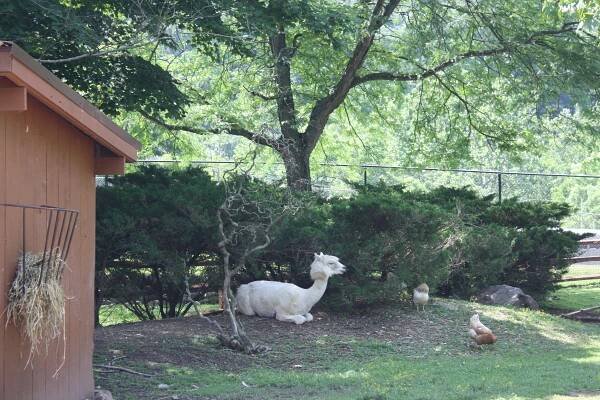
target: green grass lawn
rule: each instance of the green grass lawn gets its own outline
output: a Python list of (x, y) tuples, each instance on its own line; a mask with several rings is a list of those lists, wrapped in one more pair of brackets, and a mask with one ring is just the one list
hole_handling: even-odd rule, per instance
[[(268, 319), (249, 317), (243, 319), (247, 330), (254, 339), (273, 348), (270, 352), (254, 356), (239, 354), (220, 348), (204, 322), (195, 317), (116, 326), (97, 330), (96, 363), (108, 363), (114, 359), (116, 364), (153, 374), (152, 379), (117, 373), (96, 373), (96, 384), (110, 389), (115, 397), (122, 400), (145, 399), (335, 399), (378, 400), (404, 399), (491, 400), (564, 400), (577, 393), (588, 399), (597, 398), (600, 393), (600, 325), (565, 320), (542, 312), (480, 305), (466, 302), (440, 299), (423, 314), (403, 306), (375, 309), (361, 315), (327, 315), (308, 324), (297, 326)], [(497, 333), (498, 343), (482, 349), (471, 348), (466, 333), (468, 320), (474, 311), (480, 312), (482, 321)], [(166, 384), (169, 388), (159, 389), (158, 384)]]
[[(109, 326), (117, 324), (128, 323), (139, 321), (139, 318), (132, 312), (120, 304), (111, 304), (109, 305), (104, 305), (100, 307), (100, 313), (99, 318), (101, 326)], [(203, 313), (218, 310), (218, 304), (200, 304), (198, 307), (200, 312)], [(193, 308), (187, 313), (190, 315), (197, 315)], [(157, 311), (156, 316), (158, 320), (159, 316)]]
[(543, 302), (544, 306), (556, 309), (565, 310), (576, 310), (596, 306), (600, 306), (600, 280), (587, 280), (585, 281), (578, 281), (564, 282), (560, 283), (560, 289), (550, 294), (547, 300)]
[[(574, 281), (560, 282), (559, 289), (554, 292), (549, 294), (546, 299), (541, 303), (543, 307), (567, 311), (571, 311), (600, 305), (600, 280), (586, 280), (582, 281)], [(596, 275), (600, 275), (600, 265), (572, 265), (565, 277), (572, 277)]]

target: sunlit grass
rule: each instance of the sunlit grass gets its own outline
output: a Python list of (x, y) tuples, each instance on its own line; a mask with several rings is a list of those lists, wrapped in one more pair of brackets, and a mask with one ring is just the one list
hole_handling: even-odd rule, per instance
[(569, 270), (565, 277), (577, 277), (581, 276), (600, 275), (600, 264), (592, 265), (586, 265), (576, 264), (569, 267)]
[(543, 302), (543, 306), (564, 310), (575, 310), (597, 306), (600, 306), (600, 280), (589, 280), (583, 281), (562, 282), (559, 289), (549, 295), (547, 300)]
[[(541, 302), (541, 305), (546, 308), (569, 311), (592, 307), (596, 306), (600, 306), (600, 279), (594, 280), (568, 281), (559, 283), (559, 289), (547, 295), (546, 299)], [(600, 275), (600, 265), (585, 265), (577, 264), (569, 267), (569, 271), (564, 277), (578, 277), (585, 276)]]
[[(140, 320), (135, 314), (124, 306), (119, 304), (111, 304), (109, 305), (104, 305), (100, 307), (100, 313), (99, 318), (101, 326), (108, 326), (118, 324), (135, 322)], [(198, 307), (200, 313), (205, 313), (218, 310), (218, 304), (199, 304)], [(187, 316), (197, 315), (194, 308), (193, 308), (188, 311)], [(161, 319), (157, 309), (155, 315), (155, 319)]]

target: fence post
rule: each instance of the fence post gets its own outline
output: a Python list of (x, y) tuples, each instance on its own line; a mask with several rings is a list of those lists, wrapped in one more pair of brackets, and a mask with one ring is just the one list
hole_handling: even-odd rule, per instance
[(502, 174), (500, 173), (497, 174), (498, 190), (498, 203), (501, 203), (502, 201)]
[(363, 171), (363, 181), (365, 188), (367, 185), (367, 168), (365, 167)]

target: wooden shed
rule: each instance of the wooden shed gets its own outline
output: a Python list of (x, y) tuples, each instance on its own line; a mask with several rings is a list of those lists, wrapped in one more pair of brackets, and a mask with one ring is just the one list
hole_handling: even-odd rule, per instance
[[(66, 335), (52, 342), (47, 352), (34, 357), (31, 364), (26, 367), (29, 344), (20, 329), (0, 318), (0, 400), (80, 400), (92, 397), (94, 386), (92, 366), (94, 321), (95, 187), (95, 174), (123, 174), (125, 163), (136, 160), (139, 143), (20, 48), (12, 43), (0, 41), (0, 205), (0, 312), (6, 309), (8, 290), (15, 273), (19, 256), (25, 242), (27, 251), (43, 252), (47, 241), (50, 219), (48, 206), (74, 210), (78, 213), (62, 283), (66, 296)], [(55, 376), (63, 358), (65, 363)], [(20, 206), (40, 207), (25, 209)]]

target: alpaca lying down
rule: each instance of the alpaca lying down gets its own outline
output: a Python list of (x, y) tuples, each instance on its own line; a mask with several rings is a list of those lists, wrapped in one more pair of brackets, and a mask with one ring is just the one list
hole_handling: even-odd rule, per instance
[(325, 292), (329, 276), (341, 274), (345, 271), (345, 266), (339, 262), (338, 258), (334, 256), (315, 253), (315, 257), (310, 270), (311, 279), (315, 282), (309, 289), (303, 289), (293, 284), (271, 281), (256, 281), (239, 286), (236, 297), (238, 310), (245, 315), (258, 315), (264, 317), (274, 317), (278, 320), (301, 324), (312, 321), (313, 317), (310, 313), (311, 308), (318, 302)]

